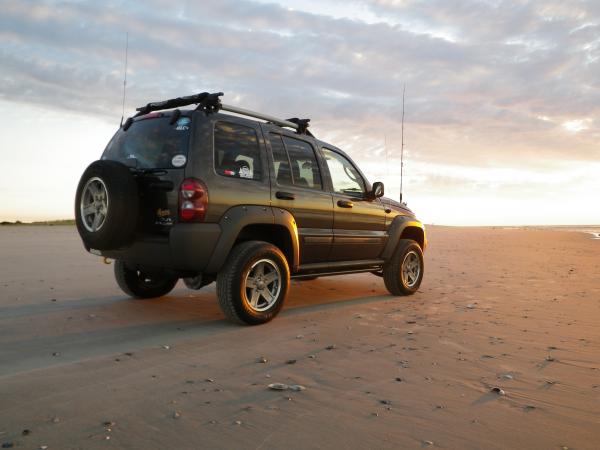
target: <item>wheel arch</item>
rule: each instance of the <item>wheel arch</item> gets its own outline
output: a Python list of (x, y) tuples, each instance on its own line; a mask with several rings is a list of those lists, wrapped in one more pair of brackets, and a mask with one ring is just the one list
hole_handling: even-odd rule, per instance
[(216, 274), (224, 264), (232, 248), (238, 243), (250, 240), (262, 240), (278, 247), (285, 255), (291, 272), (295, 272), (299, 265), (299, 239), (295, 219), (289, 211), (277, 208), (249, 205), (241, 205), (229, 209), (222, 217), (219, 223), (222, 231), (219, 240), (207, 265), (203, 272), (210, 274)]
[(415, 226), (407, 226), (402, 232), (399, 239), (411, 239), (417, 242), (423, 251), (425, 244), (425, 234), (423, 228)]
[(293, 240), (288, 229), (283, 224), (250, 224), (241, 229), (234, 244), (234, 246), (242, 242), (253, 240), (258, 240), (267, 242), (279, 248), (283, 253), (291, 269), (294, 265), (294, 247)]
[(419, 221), (414, 218), (405, 216), (396, 216), (393, 220), (388, 230), (388, 240), (381, 256), (384, 260), (388, 260), (394, 253), (398, 245), (399, 239), (411, 239), (416, 241), (424, 252), (427, 245), (427, 239), (424, 225)]

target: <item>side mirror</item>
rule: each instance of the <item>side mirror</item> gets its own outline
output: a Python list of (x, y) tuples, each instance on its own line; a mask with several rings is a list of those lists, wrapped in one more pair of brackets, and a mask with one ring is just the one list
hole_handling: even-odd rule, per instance
[(383, 196), (384, 194), (384, 184), (381, 182), (374, 182), (372, 188), (371, 193), (371, 197), (374, 198), (378, 198)]

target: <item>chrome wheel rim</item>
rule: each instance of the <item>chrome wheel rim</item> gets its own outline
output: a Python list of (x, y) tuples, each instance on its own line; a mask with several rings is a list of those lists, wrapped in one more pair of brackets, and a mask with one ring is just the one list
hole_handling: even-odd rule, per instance
[(255, 262), (248, 271), (245, 277), (243, 287), (243, 292), (247, 303), (251, 309), (258, 312), (262, 312), (269, 309), (277, 300), (281, 291), (281, 273), (279, 268), (276, 263), (268, 259), (262, 259)]
[(418, 282), (421, 271), (421, 261), (419, 257), (416, 252), (411, 250), (405, 256), (402, 263), (401, 270), (401, 275), (403, 284), (407, 287), (410, 288), (414, 287)]
[(80, 204), (80, 213), (82, 222), (87, 231), (92, 232), (96, 232), (100, 230), (105, 223), (108, 210), (108, 193), (104, 181), (98, 177), (93, 177), (87, 181), (83, 189)]

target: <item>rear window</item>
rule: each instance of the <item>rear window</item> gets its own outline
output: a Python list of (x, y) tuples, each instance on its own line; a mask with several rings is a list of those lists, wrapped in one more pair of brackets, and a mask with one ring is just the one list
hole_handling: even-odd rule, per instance
[(102, 157), (104, 159), (119, 161), (129, 166), (143, 169), (150, 168), (170, 169), (184, 167), (187, 161), (188, 148), (191, 125), (191, 118), (184, 116), (180, 117), (175, 123), (171, 124), (169, 116), (137, 120), (125, 131), (121, 128), (115, 135), (108, 145)]

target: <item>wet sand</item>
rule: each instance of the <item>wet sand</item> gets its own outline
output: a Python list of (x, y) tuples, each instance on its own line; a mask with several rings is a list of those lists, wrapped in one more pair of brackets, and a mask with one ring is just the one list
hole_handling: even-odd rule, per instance
[[(389, 297), (380, 278), (367, 274), (294, 282), (284, 312), (271, 323), (258, 327), (242, 327), (226, 322), (217, 306), (214, 284), (195, 292), (178, 285), (171, 295), (157, 300), (130, 300), (118, 290), (110, 266), (84, 252), (74, 227), (0, 227), (0, 443), (31, 449), (199, 449), (365, 448), (528, 449), (600, 449), (600, 242), (583, 233), (549, 230), (428, 227), (430, 246), (426, 254), (426, 275), (420, 292), (411, 297)], [(276, 382), (306, 386), (302, 392), (268, 390), (267, 385)], [(504, 396), (491, 391), (501, 387)]]

